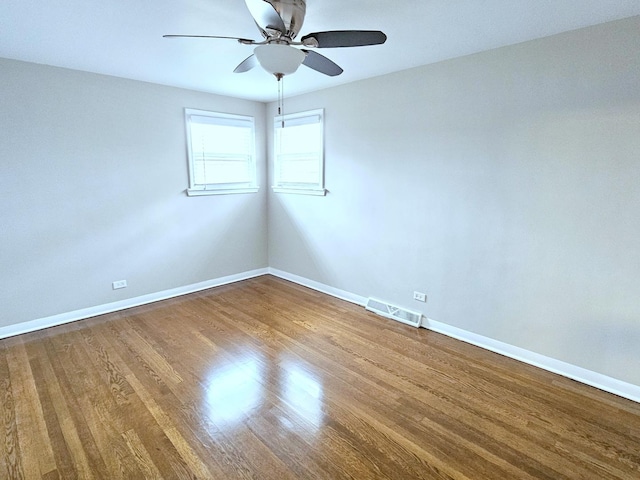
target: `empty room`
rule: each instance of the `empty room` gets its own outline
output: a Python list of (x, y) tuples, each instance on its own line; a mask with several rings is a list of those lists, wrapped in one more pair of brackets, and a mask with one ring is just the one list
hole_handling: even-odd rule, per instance
[(490, 0), (482, 1), (194, 0), (45, 2), (6, 0), (0, 3), (0, 413), (3, 424), (0, 479), (429, 479), (452, 480), (505, 479), (640, 479), (640, 3), (636, 0)]

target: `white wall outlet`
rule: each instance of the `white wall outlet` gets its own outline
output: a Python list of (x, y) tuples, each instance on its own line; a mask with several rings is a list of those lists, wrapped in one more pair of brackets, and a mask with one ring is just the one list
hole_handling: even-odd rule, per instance
[(113, 290), (125, 288), (127, 287), (127, 281), (125, 280), (119, 280), (121, 281), (116, 281), (112, 282), (112, 286)]
[(425, 302), (427, 301), (427, 297), (425, 293), (414, 291), (413, 296), (414, 300), (420, 301), (421, 302)]

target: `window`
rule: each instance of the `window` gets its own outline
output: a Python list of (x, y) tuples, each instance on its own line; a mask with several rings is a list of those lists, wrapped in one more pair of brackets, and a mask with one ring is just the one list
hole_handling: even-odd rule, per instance
[(190, 109), (185, 109), (185, 117), (188, 147), (189, 185), (187, 192), (188, 196), (235, 193), (249, 193), (258, 191), (256, 180), (254, 117), (226, 114)]
[(274, 179), (274, 192), (325, 195), (324, 182), (323, 131), (323, 123), (324, 111), (321, 109), (312, 111), (304, 112), (282, 116), (276, 116), (274, 120), (274, 148), (275, 152)]

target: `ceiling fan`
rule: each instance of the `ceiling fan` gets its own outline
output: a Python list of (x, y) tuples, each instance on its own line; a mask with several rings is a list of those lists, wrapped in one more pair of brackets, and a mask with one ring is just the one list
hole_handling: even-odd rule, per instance
[[(336, 76), (342, 73), (343, 69), (328, 58), (307, 48), (321, 48), (352, 47), (383, 44), (387, 38), (383, 32), (367, 30), (347, 30), (314, 32), (303, 36), (299, 41), (294, 41), (304, 22), (306, 10), (306, 0), (244, 0), (264, 40), (260, 41), (244, 38), (208, 35), (164, 35), (165, 38), (199, 38), (232, 39), (246, 45), (255, 45), (254, 53), (244, 60), (235, 68), (234, 73), (247, 72), (260, 64), (267, 72), (274, 74), (279, 80), (284, 76), (295, 72), (301, 64), (329, 76)], [(295, 48), (299, 46), (306, 48)]]

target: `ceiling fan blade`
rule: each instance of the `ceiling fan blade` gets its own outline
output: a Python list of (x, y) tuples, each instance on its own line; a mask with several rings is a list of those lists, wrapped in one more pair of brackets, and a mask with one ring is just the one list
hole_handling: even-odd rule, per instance
[(382, 44), (386, 41), (387, 37), (382, 31), (367, 31), (347, 30), (345, 31), (328, 31), (311, 33), (301, 38), (301, 42), (306, 46), (320, 48), (352, 47), (374, 45)]
[(248, 71), (256, 67), (259, 63), (256, 57), (252, 54), (243, 61), (234, 69), (233, 73), (243, 73)]
[(302, 64), (312, 69), (329, 76), (335, 76), (340, 75), (343, 71), (343, 69), (331, 60), (324, 56), (313, 51), (306, 50), (301, 50), (307, 54)]
[(163, 38), (196, 38), (219, 39), (227, 39), (236, 40), (241, 43), (246, 44), (252, 44), (256, 43), (255, 40), (236, 37), (221, 36), (201, 35), (163, 35)]
[(268, 31), (271, 30), (280, 32), (285, 35), (287, 29), (281, 17), (272, 4), (265, 0), (244, 0), (255, 22), (261, 31), (265, 38), (269, 37)]

